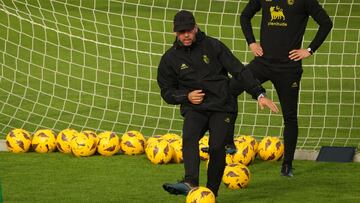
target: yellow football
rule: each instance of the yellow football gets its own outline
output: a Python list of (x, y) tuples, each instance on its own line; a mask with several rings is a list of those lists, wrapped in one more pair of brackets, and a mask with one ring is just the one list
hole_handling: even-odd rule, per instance
[(190, 190), (186, 197), (186, 203), (215, 203), (216, 201), (216, 200), (215, 196), (211, 190), (205, 187), (199, 186), (200, 187), (196, 187)]
[(142, 134), (138, 131), (129, 131), (125, 133), (124, 133), (121, 138), (121, 150), (125, 153), (123, 154), (132, 155), (143, 154), (145, 150), (146, 140)]
[(232, 189), (237, 189), (246, 188), (248, 185), (250, 181), (250, 172), (248, 168), (245, 165), (241, 164), (231, 164), (226, 166), (224, 172), (223, 177), (222, 179), (227, 188)]
[(71, 150), (74, 155), (78, 157), (85, 157), (93, 155), (96, 151), (96, 145), (97, 147), (96, 140), (93, 138), (88, 136), (82, 132), (80, 132), (72, 139), (71, 144)]
[(10, 152), (17, 153), (21, 153), (26, 152), (29, 150), (31, 143), (31, 138), (32, 140), (30, 133), (23, 129), (21, 129), (17, 128), (19, 129), (14, 129), (9, 132), (6, 137), (6, 144), (7, 148)]
[(97, 149), (98, 153), (104, 156), (111, 156), (118, 152), (120, 148), (120, 140), (118, 136), (116, 133), (108, 131), (106, 131), (99, 134), (98, 135), (98, 140), (99, 138)]
[(174, 150), (170, 145), (167, 140), (163, 139), (162, 139), (157, 142), (155, 142), (151, 143), (150, 148), (148, 149), (146, 154), (148, 159), (153, 163), (156, 164), (165, 164), (170, 162), (173, 156)]
[(56, 140), (57, 149), (61, 152), (64, 153), (71, 153), (71, 143), (72, 139), (76, 136), (78, 132), (76, 130), (67, 128), (69, 129), (65, 129), (58, 133)]
[(46, 153), (53, 152), (56, 148), (56, 135), (49, 129), (40, 129), (34, 133), (32, 141), (32, 147), (36, 152), (41, 153)]
[(277, 137), (265, 136), (261, 141), (258, 147), (258, 153), (259, 157), (263, 160), (270, 161), (276, 161), (281, 159), (283, 155), (284, 151), (284, 145), (281, 140)]

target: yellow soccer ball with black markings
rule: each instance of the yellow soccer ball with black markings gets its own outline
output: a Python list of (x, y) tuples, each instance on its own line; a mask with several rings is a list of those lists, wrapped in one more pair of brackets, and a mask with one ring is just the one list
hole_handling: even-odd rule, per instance
[(261, 141), (258, 147), (258, 154), (261, 159), (267, 161), (276, 161), (281, 159), (284, 153), (284, 145), (281, 140), (277, 137), (265, 136)]
[(40, 129), (34, 133), (32, 141), (32, 147), (34, 150), (35, 151), (39, 153), (48, 153), (53, 152), (56, 148), (56, 136), (51, 129)]
[(173, 156), (174, 151), (170, 144), (167, 140), (163, 139), (162, 139), (152, 143), (151, 144), (148, 149), (146, 154), (148, 159), (153, 163), (156, 164), (165, 164), (170, 162)]
[(7, 148), (10, 152), (17, 153), (21, 153), (26, 152), (29, 150), (31, 143), (31, 137), (30, 133), (23, 129), (17, 128), (19, 129), (14, 129), (9, 132), (6, 137), (6, 144)]
[(245, 165), (241, 164), (230, 164), (225, 167), (224, 173), (222, 179), (227, 188), (232, 189), (237, 189), (246, 188), (248, 185), (250, 181), (250, 172), (248, 168)]
[(117, 153), (120, 149), (120, 139), (116, 133), (115, 132), (107, 131), (106, 131), (99, 134), (98, 135), (98, 144), (97, 149), (98, 153), (104, 156), (111, 156)]
[(173, 154), (172, 159), (171, 161), (175, 163), (182, 163), (183, 161), (182, 143), (182, 140), (180, 139), (174, 139), (169, 141), (170, 145), (173, 149)]
[(199, 141), (199, 155), (202, 161), (203, 160), (208, 160), (209, 158), (209, 153), (202, 150), (203, 148), (207, 148), (208, 150), (209, 146), (209, 143), (208, 145), (209, 140), (209, 136), (206, 135), (202, 137)]
[(142, 134), (138, 131), (129, 131), (125, 133), (124, 133), (121, 138), (121, 150), (125, 153), (123, 154), (132, 155), (143, 154), (145, 150), (146, 140)]
[(145, 154), (147, 155), (148, 153), (152, 153), (153, 147), (157, 145), (157, 143), (163, 140), (165, 140), (166, 142), (166, 140), (161, 138), (160, 136), (159, 138), (153, 139), (148, 139), (147, 143), (146, 141)]
[(96, 140), (91, 137), (89, 137), (82, 132), (80, 132), (72, 139), (71, 144), (71, 150), (74, 155), (78, 157), (85, 157), (93, 155), (96, 151), (96, 147), (97, 145)]
[(205, 187), (199, 186), (200, 187), (196, 187), (190, 190), (186, 197), (186, 203), (215, 203), (216, 201), (215, 196), (211, 190)]
[(89, 138), (94, 139), (97, 145), (99, 141), (99, 140), (96, 133), (94, 131), (90, 130), (86, 130), (82, 131), (83, 134)]
[(169, 141), (172, 140), (177, 139), (175, 140), (182, 139), (180, 136), (174, 133), (167, 133), (163, 135), (162, 138), (163, 139), (165, 139)]
[(147, 146), (153, 142), (155, 142), (159, 140), (160, 139), (162, 139), (162, 135), (154, 135), (150, 137), (146, 140), (145, 151), (146, 153), (146, 150)]
[(72, 139), (76, 136), (78, 132), (76, 130), (67, 128), (69, 129), (65, 129), (58, 133), (56, 140), (57, 149), (61, 152), (64, 153), (71, 153), (71, 143)]
[(237, 142), (241, 143), (245, 142), (250, 144), (255, 152), (257, 152), (259, 143), (257, 141), (253, 136), (249, 135), (243, 135), (239, 136), (236, 136), (234, 139), (235, 145)]
[(253, 148), (250, 143), (246, 142), (235, 142), (235, 145), (237, 149), (236, 153), (230, 155), (232, 158), (232, 163), (239, 163), (243, 164), (247, 166), (255, 159), (256, 153), (255, 153)]

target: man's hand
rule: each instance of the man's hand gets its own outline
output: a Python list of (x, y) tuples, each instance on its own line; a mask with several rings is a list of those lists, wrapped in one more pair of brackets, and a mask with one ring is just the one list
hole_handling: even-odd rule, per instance
[(263, 110), (266, 105), (272, 112), (277, 113), (279, 112), (279, 110), (276, 104), (271, 100), (265, 97), (262, 97), (258, 99), (258, 103), (259, 105), (261, 110)]
[(188, 95), (188, 100), (193, 104), (201, 104), (203, 101), (205, 95), (206, 94), (201, 91), (203, 90), (193, 90), (195, 91), (191, 91)]
[(289, 57), (291, 60), (298, 61), (308, 57), (312, 55), (311, 54), (307, 49), (294, 49), (289, 52)]
[(260, 44), (253, 42), (255, 43), (251, 43), (249, 46), (252, 52), (255, 56), (262, 56), (263, 54), (263, 50), (261, 46), (260, 45)]

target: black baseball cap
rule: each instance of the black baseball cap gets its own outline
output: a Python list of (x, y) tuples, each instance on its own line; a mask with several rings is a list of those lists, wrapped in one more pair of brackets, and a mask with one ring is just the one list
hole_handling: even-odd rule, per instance
[(195, 23), (195, 19), (192, 13), (188, 11), (184, 10), (180, 10), (174, 17), (174, 24), (173, 31), (176, 32), (187, 30), (191, 30), (195, 27), (196, 21)]

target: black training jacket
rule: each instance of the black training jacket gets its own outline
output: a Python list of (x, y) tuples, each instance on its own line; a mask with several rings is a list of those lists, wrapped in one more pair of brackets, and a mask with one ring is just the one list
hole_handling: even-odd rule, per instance
[[(245, 90), (255, 98), (265, 91), (257, 80), (253, 77), (251, 73), (232, 53), (223, 43), (216, 39), (208, 36), (199, 30), (196, 36), (196, 40), (190, 47), (182, 46), (179, 41), (175, 41), (173, 45), (162, 57), (158, 69), (157, 81), (160, 88), (162, 98), (169, 104), (181, 104), (181, 114), (183, 115), (189, 109), (210, 111), (233, 112), (237, 112), (237, 99), (231, 93), (229, 86), (229, 73), (236, 79), (241, 82), (245, 86)], [(190, 103), (187, 96), (189, 92), (198, 89), (204, 90), (205, 97), (202, 103), (195, 105)]]
[(326, 38), (332, 27), (332, 23), (330, 18), (324, 9), (319, 4), (317, 0), (249, 0), (249, 2), (241, 13), (240, 21), (242, 29), (248, 44), (255, 42), (255, 38), (252, 29), (251, 20), (255, 13), (262, 9), (261, 31), (260, 36), (260, 43), (263, 49), (264, 53), (263, 57), (266, 59), (272, 59), (282, 61), (289, 61), (288, 55), (291, 50), (301, 48), (302, 40), (307, 24), (310, 15), (319, 25), (318, 31), (309, 46), (314, 51), (316, 51)]

